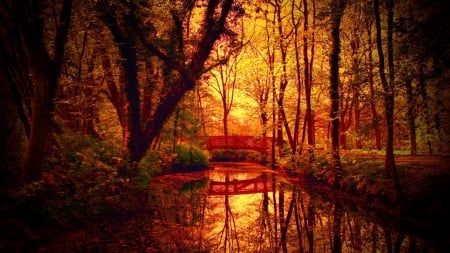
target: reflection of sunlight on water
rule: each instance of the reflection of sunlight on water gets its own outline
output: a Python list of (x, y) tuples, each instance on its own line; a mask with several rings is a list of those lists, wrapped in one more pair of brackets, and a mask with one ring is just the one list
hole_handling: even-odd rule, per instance
[[(223, 186), (226, 192), (230, 192), (230, 194), (216, 195), (212, 195), (208, 196), (207, 201), (213, 208), (209, 209), (205, 214), (205, 224), (209, 225), (205, 229), (207, 240), (211, 242), (211, 252), (222, 251), (227, 248), (226, 252), (232, 252), (233, 249), (242, 252), (247, 248), (245, 240), (246, 234), (257, 229), (255, 226), (261, 218), (261, 209), (264, 193), (257, 190), (253, 193), (237, 194), (234, 190), (241, 187), (243, 189), (247, 187), (252, 188), (256, 183), (252, 182), (247, 185), (245, 182), (255, 180), (261, 183), (271, 184), (269, 177), (261, 170), (232, 172), (225, 170), (213, 170), (208, 173), (210, 184), (214, 183), (229, 184), (228, 186)], [(272, 195), (272, 191), (267, 193)]]
[[(244, 229), (248, 228), (249, 224), (254, 223), (258, 218), (260, 214), (258, 208), (260, 208), (261, 203), (262, 199), (262, 192), (257, 194), (248, 194), (228, 196), (229, 200), (229, 204), (230, 210), (233, 216), (238, 232)], [(225, 217), (226, 208), (225, 203), (225, 196), (210, 196), (207, 201), (217, 208), (210, 210), (210, 214), (208, 212), (205, 218), (206, 222), (211, 225), (208, 237), (212, 239), (219, 233), (223, 230)]]

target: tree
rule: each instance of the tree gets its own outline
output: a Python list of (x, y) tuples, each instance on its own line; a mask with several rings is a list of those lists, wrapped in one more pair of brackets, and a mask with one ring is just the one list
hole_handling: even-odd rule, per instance
[[(13, 57), (18, 57), (13, 61), (19, 64), (23, 64), (25, 70), (22, 75), (30, 74), (30, 80), (34, 87), (30, 109), (31, 113), (29, 121), (29, 141), (23, 163), (20, 180), (21, 184), (26, 184), (41, 179), (49, 136), (51, 119), (54, 106), (54, 100), (64, 56), (67, 35), (70, 25), (72, 9), (72, 0), (64, 0), (53, 9), (54, 16), (49, 16), (46, 9), (49, 5), (45, 2), (28, 0), (29, 1), (4, 1), (1, 6), (3, 19), (2, 23), (6, 32), (16, 34), (18, 40), (16, 49), (21, 52)], [(23, 89), (22, 83), (17, 83), (17, 90)], [(21, 105), (19, 105), (20, 114), (25, 113)], [(50, 31), (49, 27), (56, 27), (54, 31)], [(49, 21), (53, 26), (47, 26)], [(22, 81), (28, 79), (21, 77)], [(54, 46), (48, 47), (48, 43)], [(9, 44), (8, 48), (13, 49)], [(24, 128), (28, 128), (27, 123)], [(24, 50), (19, 49), (21, 46)]]
[[(446, 1), (412, 1), (397, 1), (396, 6), (397, 13), (395, 45), (394, 49), (397, 56), (395, 60), (398, 75), (396, 77), (404, 86), (407, 97), (407, 105), (408, 111), (406, 117), (409, 124), (409, 137), (411, 154), (421, 149), (427, 152), (442, 152), (443, 143), (448, 143), (448, 135), (443, 134), (442, 123), (449, 120), (448, 114), (442, 112), (448, 111), (448, 103), (443, 103), (448, 89), (443, 84), (448, 83), (448, 74), (450, 63), (450, 53), (448, 49), (449, 39), (446, 35), (450, 29), (448, 25), (450, 21), (447, 13), (450, 9), (450, 4)], [(437, 91), (440, 95), (435, 95)]]
[[(233, 0), (215, 1), (211, 0), (206, 2), (204, 8), (199, 4), (198, 10), (194, 1), (186, 1), (181, 4), (174, 4), (170, 1), (166, 3), (157, 4), (147, 3), (136, 4), (131, 2), (110, 3), (106, 1), (98, 1), (97, 8), (100, 18), (109, 29), (119, 50), (122, 59), (121, 66), (124, 72), (126, 99), (126, 126), (124, 140), (128, 158), (130, 162), (137, 162), (141, 160), (149, 147), (158, 135), (167, 119), (175, 109), (178, 103), (185, 93), (195, 87), (199, 78), (205, 71), (205, 65), (216, 41), (227, 31), (227, 18), (232, 9), (241, 14), (242, 10), (233, 5)], [(138, 79), (137, 52), (138, 47), (155, 56), (163, 63), (164, 72), (162, 93), (150, 117), (144, 123), (142, 112), (140, 108), (140, 84)], [(190, 26), (193, 18), (192, 12), (202, 12), (201, 22), (195, 37), (187, 38), (185, 25)], [(164, 24), (158, 23), (160, 18), (164, 19)]]
[(301, 17), (296, 18), (296, 10), (301, 10), (301, 4), (297, 5), (295, 1), (292, 1), (291, 10), (291, 19), (293, 30), (293, 38), (295, 57), (295, 66), (296, 78), (295, 83), (296, 81), (297, 94), (295, 119), (293, 137), (294, 135), (294, 143), (292, 152), (295, 158), (296, 152), (300, 152), (301, 148), (298, 151), (299, 137), (298, 139), (300, 125), (301, 109), (302, 84), (300, 56), (299, 33), (301, 22)]
[(100, 67), (97, 63), (102, 55), (102, 50), (108, 44), (102, 35), (105, 34), (105, 29), (100, 26), (93, 10), (93, 2), (81, 0), (74, 3), (74, 8), (71, 19), (72, 25), (69, 31), (60, 81), (60, 87), (57, 91), (55, 102), (55, 121), (59, 123), (58, 132), (68, 129), (78, 134), (95, 136), (99, 136), (95, 128), (95, 124), (99, 121), (97, 103), (103, 88)]
[(243, 60), (249, 63), (245, 63), (253, 66), (246, 69), (250, 70), (245, 73), (245, 81), (247, 85), (244, 87), (244, 91), (247, 96), (255, 101), (257, 105), (257, 109), (256, 112), (262, 126), (261, 136), (267, 136), (267, 131), (269, 127), (270, 120), (269, 107), (269, 102), (271, 87), (270, 82), (271, 78), (266, 67), (265, 68), (264, 63), (267, 63), (264, 53), (259, 50), (255, 44), (261, 43), (263, 42), (258, 41), (254, 43), (255, 39), (249, 43), (251, 49), (247, 50)]
[(234, 96), (236, 88), (237, 80), (237, 66), (240, 60), (239, 53), (240, 49), (234, 50), (228, 47), (226, 43), (222, 43), (222, 46), (217, 46), (215, 50), (215, 58), (219, 61), (225, 56), (228, 60), (227, 64), (219, 65), (216, 70), (212, 70), (211, 73), (212, 78), (211, 83), (212, 81), (211, 87), (220, 95), (223, 112), (223, 116), (222, 120), (223, 126), (223, 132), (224, 136), (228, 136), (228, 117), (230, 113), (233, 106), (234, 100)]
[(374, 83), (374, 69), (373, 56), (372, 29), (373, 23), (371, 18), (367, 18), (365, 23), (367, 32), (368, 46), (367, 50), (368, 56), (367, 62), (368, 82), (370, 94), (369, 95), (369, 100), (372, 118), (373, 118), (373, 127), (375, 142), (375, 148), (381, 151), (381, 137), (379, 125), (379, 117), (376, 106), (375, 101), (376, 101)]
[[(343, 82), (343, 86), (348, 85), (345, 89), (349, 95), (346, 101), (350, 101), (350, 106), (346, 107), (344, 115), (341, 119), (341, 124), (345, 131), (341, 133), (341, 137), (346, 135), (346, 132), (349, 127), (353, 127), (352, 135), (354, 138), (354, 145), (350, 146), (358, 149), (362, 149), (362, 133), (361, 129), (363, 124), (363, 116), (364, 90), (363, 84), (366, 82), (367, 76), (362, 67), (365, 54), (364, 50), (365, 34), (366, 4), (363, 2), (356, 2), (349, 5), (349, 10), (343, 23), (342, 32), (344, 52), (348, 52), (342, 59), (349, 59), (343, 63), (344, 69), (348, 69), (344, 73), (344, 81), (348, 75), (348, 82)], [(345, 147), (347, 143), (345, 137), (343, 142), (341, 141), (340, 146)], [(344, 123), (343, 119), (347, 115), (348, 120)]]
[(265, 42), (266, 60), (268, 76), (267, 81), (268, 85), (268, 89), (270, 89), (272, 94), (272, 106), (271, 110), (272, 118), (271, 116), (272, 124), (272, 134), (271, 157), (271, 162), (272, 168), (276, 168), (276, 130), (275, 126), (278, 126), (276, 115), (276, 90), (275, 61), (275, 44), (272, 37), (275, 33), (275, 28), (274, 23), (275, 25), (276, 15), (274, 10), (271, 17), (269, 15), (269, 5), (266, 5), (266, 8), (261, 10), (264, 16)]
[[(314, 155), (315, 140), (314, 131), (315, 130), (314, 125), (314, 119), (312, 110), (311, 105), (312, 73), (312, 58), (310, 63), (308, 52), (308, 44), (309, 22), (308, 15), (309, 17), (308, 0), (303, 0), (304, 13), (304, 31), (303, 42), (304, 76), (305, 91), (306, 107), (306, 116), (305, 120), (307, 121), (307, 134), (309, 150), (309, 161), (312, 162), (315, 160)], [(312, 44), (312, 51), (314, 47), (314, 44)]]
[(374, 0), (374, 5), (376, 24), (376, 40), (379, 58), (379, 72), (384, 94), (384, 105), (387, 128), (386, 157), (385, 155), (385, 172), (387, 176), (392, 177), (392, 179), (397, 199), (400, 200), (402, 194), (395, 165), (394, 154), (394, 114), (393, 116), (394, 108), (394, 72), (392, 36), (393, 32), (393, 9), (394, 5), (393, 0), (387, 0), (387, 19), (388, 21), (387, 26), (388, 60), (389, 82), (386, 77), (385, 70), (385, 61), (381, 36), (381, 30), (380, 7), (379, 0)]
[[(342, 172), (339, 147), (339, 102), (340, 102), (339, 95), (339, 65), (340, 43), (340, 26), (346, 3), (346, 0), (333, 0), (331, 4), (332, 5), (331, 12), (331, 39), (330, 68), (330, 92), (331, 106), (330, 119), (331, 123), (332, 159), (332, 163), (333, 169), (337, 176)], [(337, 186), (337, 177), (334, 182), (334, 186)]]

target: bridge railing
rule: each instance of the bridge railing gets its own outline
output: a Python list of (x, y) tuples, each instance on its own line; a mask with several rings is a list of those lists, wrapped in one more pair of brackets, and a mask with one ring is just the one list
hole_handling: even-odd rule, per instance
[(260, 151), (269, 150), (271, 146), (271, 138), (269, 137), (240, 136), (207, 136), (206, 139), (206, 149), (210, 150), (219, 149), (240, 149), (253, 150)]

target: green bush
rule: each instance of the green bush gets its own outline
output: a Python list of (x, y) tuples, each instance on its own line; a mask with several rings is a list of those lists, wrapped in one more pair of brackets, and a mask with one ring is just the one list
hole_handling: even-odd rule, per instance
[(159, 152), (155, 152), (151, 151), (139, 162), (137, 174), (133, 181), (134, 181), (135, 185), (134, 187), (138, 190), (145, 190), (148, 188), (148, 184), (152, 176), (161, 172), (166, 165), (163, 161), (167, 160), (168, 155), (164, 153)]
[(119, 177), (118, 160), (121, 154), (120, 144), (93, 137), (77, 135), (73, 133), (67, 133), (55, 136), (56, 144), (51, 146), (42, 180), (25, 188), (16, 197), (26, 206), (33, 205), (49, 218), (54, 218), (59, 221), (68, 221), (75, 217), (85, 219), (127, 208), (127, 204), (130, 200), (131, 183), (127, 178)]
[(176, 171), (185, 171), (200, 170), (205, 169), (209, 166), (209, 162), (207, 153), (199, 148), (195, 146), (191, 145), (186, 145), (182, 144), (175, 147), (176, 158), (174, 163), (172, 167)]

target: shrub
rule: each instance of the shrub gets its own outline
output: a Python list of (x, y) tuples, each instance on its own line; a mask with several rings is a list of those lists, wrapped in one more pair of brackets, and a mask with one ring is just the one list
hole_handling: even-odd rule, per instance
[(148, 188), (148, 184), (152, 176), (161, 172), (166, 165), (166, 163), (162, 160), (166, 160), (167, 154), (159, 152), (150, 152), (139, 162), (138, 169), (136, 177), (134, 178), (135, 188), (138, 190), (145, 190)]
[(209, 165), (208, 156), (206, 152), (195, 146), (191, 145), (186, 145), (182, 144), (175, 147), (176, 159), (172, 167), (176, 171), (189, 171), (206, 169)]
[(106, 213), (128, 208), (130, 185), (129, 179), (118, 177), (117, 157), (120, 157), (121, 149), (120, 145), (94, 137), (81, 136), (71, 133), (55, 136), (56, 145), (51, 146), (42, 180), (25, 187), (16, 196), (22, 206), (30, 210), (37, 210), (48, 219), (53, 219), (59, 222), (70, 222), (73, 218), (80, 219), (89, 219)]

